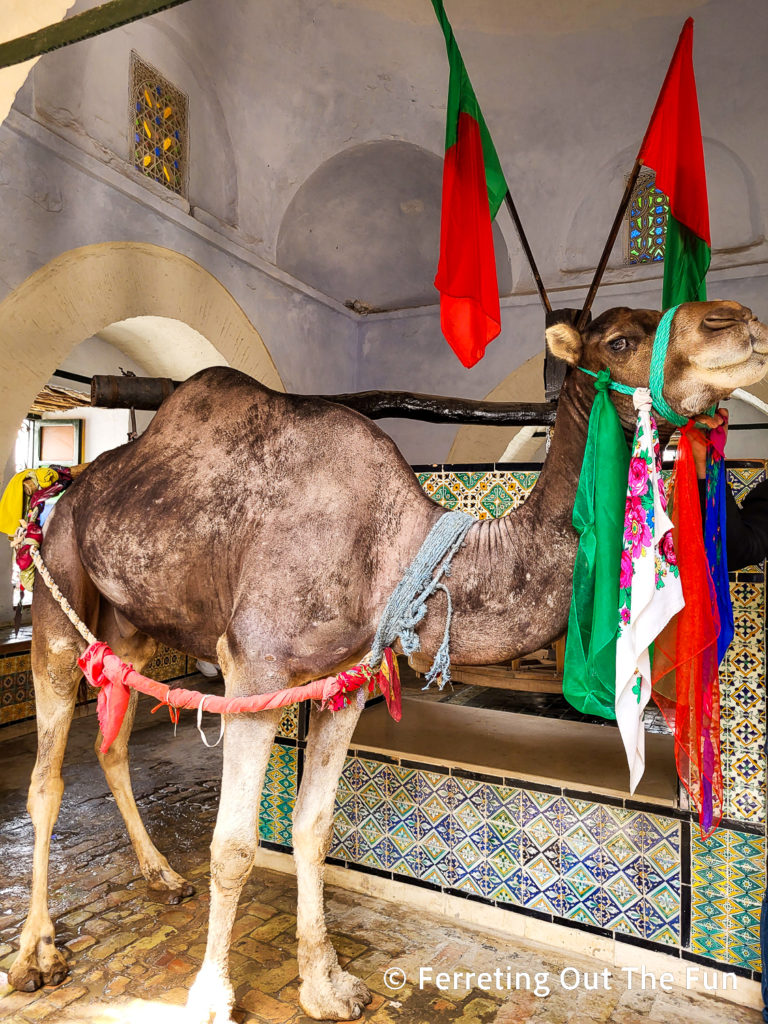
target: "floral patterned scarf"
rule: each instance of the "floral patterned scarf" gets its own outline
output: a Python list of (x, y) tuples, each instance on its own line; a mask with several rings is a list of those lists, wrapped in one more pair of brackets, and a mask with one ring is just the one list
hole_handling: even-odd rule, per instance
[(634, 792), (643, 774), (645, 765), (645, 739), (643, 713), (651, 695), (651, 647), (657, 636), (685, 603), (672, 541), (672, 522), (667, 514), (667, 502), (661, 472), (661, 454), (656, 423), (651, 411), (651, 397), (649, 389), (636, 389), (633, 398), (638, 417), (629, 468), (624, 520), (623, 549), (621, 555), (618, 634), (616, 650), (615, 714), (627, 755), (630, 773), (630, 792)]

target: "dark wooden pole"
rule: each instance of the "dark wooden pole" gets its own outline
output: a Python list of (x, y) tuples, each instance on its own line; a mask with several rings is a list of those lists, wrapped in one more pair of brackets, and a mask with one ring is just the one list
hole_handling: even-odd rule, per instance
[[(396, 391), (368, 391), (357, 393), (330, 395), (300, 396), (320, 399), (344, 405), (372, 419), (389, 417), (415, 419), (429, 422), (503, 426), (508, 425), (551, 425), (555, 423), (556, 403), (500, 403)], [(144, 378), (140, 377), (95, 375), (91, 383), (91, 406), (111, 408), (158, 409), (165, 398), (171, 395), (179, 383), (167, 378)]]
[(26, 35), (0, 44), (0, 68), (18, 64), (52, 51), (92, 37), (186, 2), (189, 0), (111, 0), (94, 8), (74, 15), (56, 24), (48, 26)]
[(634, 165), (626, 186), (606, 244), (596, 270), (576, 326), (580, 331), (586, 325), (591, 311), (591, 307), (600, 284), (629, 202), (642, 166), (641, 162), (637, 160)]
[(508, 189), (505, 196), (506, 204), (515, 226), (520, 241), (530, 266), (539, 294), (542, 304), (546, 312), (551, 312), (551, 305), (524, 230), (509, 189)]
[(347, 406), (372, 419), (391, 417), (416, 419), (427, 422), (502, 426), (511, 425), (538, 425), (545, 426), (554, 425), (557, 407), (556, 403), (513, 403), (491, 402), (405, 392), (370, 391), (360, 393), (312, 396)]

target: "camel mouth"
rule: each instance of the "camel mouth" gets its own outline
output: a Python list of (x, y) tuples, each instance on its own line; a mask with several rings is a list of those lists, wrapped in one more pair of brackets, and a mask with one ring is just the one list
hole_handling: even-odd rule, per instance
[(704, 372), (737, 373), (739, 369), (755, 360), (768, 362), (768, 327), (754, 319), (747, 323), (723, 316), (710, 318), (724, 324), (719, 330), (733, 330), (733, 335), (729, 338), (725, 338), (722, 345), (707, 345), (691, 356), (691, 364)]

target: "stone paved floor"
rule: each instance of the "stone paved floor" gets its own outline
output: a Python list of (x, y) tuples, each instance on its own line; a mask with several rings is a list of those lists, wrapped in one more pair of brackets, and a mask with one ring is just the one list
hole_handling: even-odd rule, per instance
[[(111, 1024), (183, 1024), (181, 1008), (203, 954), (208, 906), (208, 850), (217, 801), (220, 751), (202, 748), (190, 714), (185, 717), (175, 740), (166, 719), (150, 718), (147, 704), (141, 710), (132, 745), (134, 783), (140, 809), (151, 834), (175, 866), (197, 885), (197, 895), (173, 908), (153, 900), (138, 872), (120, 819), (91, 750), (96, 720), (89, 718), (74, 722), (65, 772), (67, 789), (54, 836), (51, 864), (52, 913), (60, 942), (68, 951), (73, 972), (62, 985), (31, 994), (9, 992), (4, 974), (0, 974), (0, 1020), (21, 1024), (42, 1021)], [(599, 1021), (615, 1024), (758, 1024), (760, 1014), (709, 997), (627, 989), (622, 974), (614, 972), (611, 991), (563, 991), (556, 979), (565, 966), (592, 972), (603, 966), (563, 952), (494, 936), (372, 898), (329, 887), (328, 908), (331, 933), (342, 964), (366, 981), (375, 997), (364, 1018), (372, 1024), (514, 1024), (586, 1024)], [(231, 965), (237, 997), (236, 1019), (242, 1024), (308, 1022), (298, 1009), (295, 931), (295, 882), (290, 876), (260, 869), (247, 884), (235, 930)], [(15, 943), (26, 908), (26, 891), (33, 833), (24, 809), (27, 782), (34, 757), (34, 736), (0, 743), (0, 972), (5, 972), (15, 956)], [(420, 965), (447, 972), (506, 970), (509, 964), (513, 972), (550, 974), (550, 995), (538, 997), (532, 991), (486, 992), (473, 983), (447, 992), (416, 984)], [(383, 971), (392, 966), (404, 970), (408, 981), (396, 994), (386, 988)]]

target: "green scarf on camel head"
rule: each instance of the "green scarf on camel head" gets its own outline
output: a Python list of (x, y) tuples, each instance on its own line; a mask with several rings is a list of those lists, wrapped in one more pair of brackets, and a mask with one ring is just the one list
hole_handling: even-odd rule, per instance
[(595, 383), (596, 394), (590, 416), (584, 456), (573, 512), (573, 524), (580, 537), (573, 573), (573, 585), (564, 668), (563, 694), (572, 705), (582, 713), (615, 719), (616, 646), (618, 627), (620, 567), (629, 458), (629, 450), (620, 421), (608, 393), (610, 373), (604, 369), (597, 376)]

